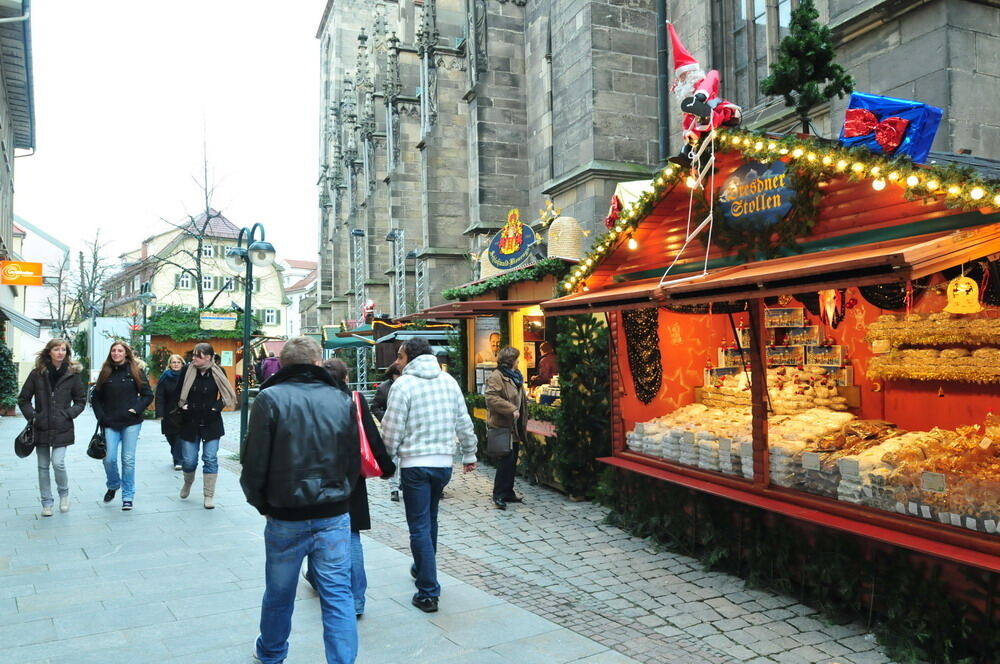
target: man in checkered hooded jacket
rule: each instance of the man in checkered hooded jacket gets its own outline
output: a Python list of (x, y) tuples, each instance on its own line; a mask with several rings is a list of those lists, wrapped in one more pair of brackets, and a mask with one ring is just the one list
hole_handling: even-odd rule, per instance
[(402, 368), (402, 375), (393, 382), (382, 424), (382, 437), (388, 452), (399, 456), (400, 482), (410, 536), (410, 546), (414, 561), (411, 570), (417, 591), (410, 602), (425, 613), (437, 611), (440, 592), (436, 571), (437, 513), (442, 491), (451, 478), (456, 436), (461, 447), (464, 472), (475, 471), (477, 440), (462, 391), (455, 379), (441, 369), (426, 340), (417, 338), (405, 341), (398, 351), (397, 362)]

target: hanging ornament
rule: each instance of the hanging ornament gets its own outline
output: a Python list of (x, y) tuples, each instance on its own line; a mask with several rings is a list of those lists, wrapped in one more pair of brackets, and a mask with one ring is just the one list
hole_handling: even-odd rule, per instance
[(978, 313), (984, 309), (979, 301), (979, 287), (975, 280), (965, 276), (961, 276), (950, 281), (947, 287), (947, 295), (948, 303), (944, 311), (950, 313), (961, 314)]
[(662, 378), (658, 333), (658, 311), (655, 307), (641, 310), (626, 311), (622, 313), (630, 369), (638, 398), (645, 404), (649, 404), (660, 390)]
[(830, 289), (819, 291), (819, 313), (821, 321), (828, 326), (835, 329), (843, 319), (845, 314), (845, 289)]

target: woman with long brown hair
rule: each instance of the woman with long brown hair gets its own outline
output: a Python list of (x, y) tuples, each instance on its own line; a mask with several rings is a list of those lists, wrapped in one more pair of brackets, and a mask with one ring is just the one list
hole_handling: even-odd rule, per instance
[[(118, 489), (122, 488), (122, 511), (132, 510), (135, 490), (135, 452), (142, 423), (143, 412), (153, 400), (154, 396), (137, 360), (128, 344), (122, 341), (115, 341), (112, 346), (98, 376), (92, 399), (92, 406), (100, 426), (104, 429), (107, 451), (104, 463), (107, 490), (103, 499), (106, 504), (113, 500)], [(121, 474), (118, 465), (119, 448), (121, 452)]]
[(72, 360), (70, 344), (64, 339), (50, 339), (45, 347), (37, 353), (35, 367), (28, 376), (19, 394), (18, 405), (25, 418), (33, 424), (42, 512), (42, 517), (50, 517), (53, 513), (54, 500), (51, 490), (50, 465), (54, 473), (60, 501), (59, 506), (61, 512), (67, 512), (70, 508), (68, 478), (65, 465), (66, 448), (75, 442), (73, 421), (86, 407), (86, 393), (80, 378), (80, 365)]

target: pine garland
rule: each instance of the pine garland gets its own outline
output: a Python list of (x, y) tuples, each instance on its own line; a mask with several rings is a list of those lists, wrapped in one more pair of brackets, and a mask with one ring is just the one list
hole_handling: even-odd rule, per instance
[(530, 266), (513, 270), (467, 286), (442, 290), (442, 297), (447, 300), (457, 300), (464, 301), (470, 298), (507, 287), (516, 283), (527, 281), (537, 281), (546, 275), (554, 275), (557, 281), (561, 279), (568, 273), (572, 266), (563, 259), (552, 258), (542, 260)]
[[(175, 341), (183, 341), (214, 338), (223, 339), (242, 339), (243, 321), (244, 312), (239, 313), (237, 319), (235, 330), (204, 330), (200, 328), (200, 312), (188, 310), (180, 306), (168, 306), (148, 318), (145, 328), (145, 333), (152, 336), (166, 336)], [(205, 312), (232, 313), (232, 310), (212, 309)], [(252, 321), (252, 329), (259, 329), (260, 323), (255, 317)]]

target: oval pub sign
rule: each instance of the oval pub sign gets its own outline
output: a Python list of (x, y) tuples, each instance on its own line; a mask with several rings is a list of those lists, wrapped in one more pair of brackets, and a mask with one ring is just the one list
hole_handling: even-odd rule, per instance
[(774, 225), (783, 219), (791, 209), (795, 190), (791, 188), (785, 162), (776, 161), (769, 165), (756, 161), (750, 161), (739, 167), (722, 185), (719, 195), (719, 201), (723, 214), (731, 223), (761, 228)]
[(536, 240), (534, 232), (531, 228), (521, 223), (518, 209), (512, 209), (508, 215), (507, 221), (499, 233), (493, 237), (487, 250), (489, 262), (495, 267), (502, 270), (509, 270), (523, 265), (530, 258), (530, 249)]

